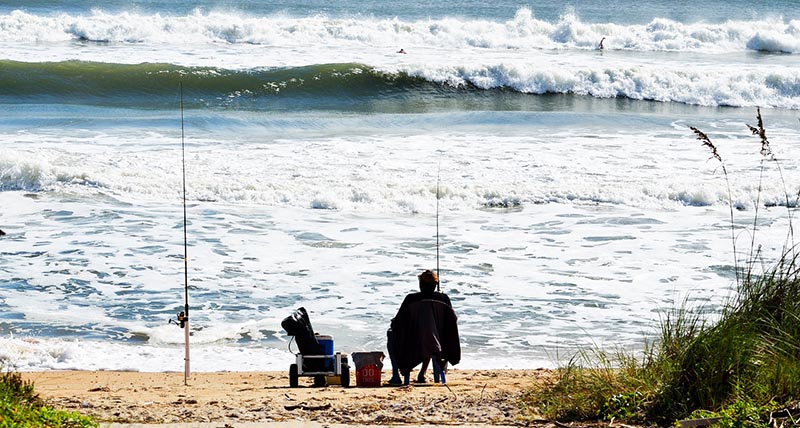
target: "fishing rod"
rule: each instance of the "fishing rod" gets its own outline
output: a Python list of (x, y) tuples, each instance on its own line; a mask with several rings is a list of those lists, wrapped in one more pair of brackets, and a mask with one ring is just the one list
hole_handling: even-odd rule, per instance
[(173, 323), (184, 329), (185, 343), (185, 355), (184, 360), (185, 364), (184, 371), (184, 382), (187, 386), (190, 375), (190, 361), (189, 338), (189, 315), (188, 292), (188, 249), (187, 226), (186, 189), (185, 147), (184, 114), (182, 81), (179, 81), (180, 99), (181, 127), (182, 172), (183, 211), (184, 258), (184, 310), (177, 315), (177, 321), (169, 320), (169, 323)]
[(185, 324), (184, 328), (185, 340), (185, 385), (188, 384), (190, 373), (189, 333), (188, 277), (188, 251), (187, 228), (186, 186), (185, 148), (184, 114), (183, 93), (182, 81), (179, 82), (180, 94), (181, 128), (182, 169), (183, 206), (183, 223), (184, 245), (184, 282)]
[(184, 112), (182, 80), (179, 82), (180, 94), (181, 131), (182, 167), (183, 208), (183, 223), (184, 245), (184, 307), (184, 317), (183, 324), (185, 339), (185, 369), (184, 373), (185, 377), (185, 385), (188, 384), (190, 373), (189, 333), (189, 315), (188, 292), (188, 250), (187, 227), (186, 187), (185, 149)]
[(437, 292), (440, 292), (441, 277), (439, 263), (440, 258), (439, 255), (439, 210), (440, 188), (440, 162), (437, 167), (437, 175), (436, 198), (436, 272), (439, 279), (437, 282)]

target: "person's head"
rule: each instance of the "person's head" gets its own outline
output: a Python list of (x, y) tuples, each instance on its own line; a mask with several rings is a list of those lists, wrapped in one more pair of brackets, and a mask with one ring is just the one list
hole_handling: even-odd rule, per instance
[(426, 270), (419, 275), (418, 275), (420, 291), (427, 292), (431, 292), (435, 291), (437, 284), (438, 286), (439, 280), (438, 275), (434, 272), (430, 270)]

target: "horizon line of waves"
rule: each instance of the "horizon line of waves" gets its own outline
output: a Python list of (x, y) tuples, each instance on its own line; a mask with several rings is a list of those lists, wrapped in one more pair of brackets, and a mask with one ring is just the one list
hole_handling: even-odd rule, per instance
[(313, 108), (349, 108), (353, 99), (416, 100), (423, 101), (432, 97), (492, 96), (513, 93), (528, 95), (552, 94), (681, 103), (689, 105), (800, 109), (800, 69), (769, 69), (745, 68), (712, 72), (680, 68), (628, 66), (553, 67), (530, 64), (514, 64), (451, 66), (424, 65), (394, 69), (381, 69), (358, 63), (324, 64), (266, 69), (232, 70), (213, 67), (186, 67), (157, 63), (124, 64), (72, 61), (32, 63), (0, 60), (0, 86), (8, 89), (2, 96), (36, 101), (53, 99), (104, 104), (121, 104), (154, 107), (172, 106), (177, 102), (178, 84), (183, 81), (186, 108), (225, 107), (268, 109), (280, 107), (276, 100), (304, 98), (303, 105)]
[(657, 17), (647, 24), (585, 23), (573, 12), (563, 13), (556, 22), (537, 19), (531, 9), (521, 6), (510, 20), (502, 21), (448, 17), (405, 21), (397, 18), (349, 17), (335, 18), (320, 14), (306, 17), (291, 17), (283, 15), (255, 16), (232, 12), (205, 12), (198, 9), (186, 16), (150, 15), (131, 12), (112, 13), (96, 10), (87, 15), (62, 14), (51, 16), (41, 16), (18, 10), (0, 16), (0, 40), (17, 43), (67, 42), (71, 41), (137, 44), (238, 44), (276, 46), (303, 46), (319, 43), (334, 46), (362, 44), (366, 47), (386, 46), (393, 47), (410, 45), (458, 49), (469, 48), (506, 49), (596, 49), (600, 40), (605, 37), (604, 48), (638, 51), (669, 51), (728, 52), (749, 50), (793, 54), (800, 53), (800, 20), (775, 17), (756, 20), (731, 20), (721, 23), (684, 23)]

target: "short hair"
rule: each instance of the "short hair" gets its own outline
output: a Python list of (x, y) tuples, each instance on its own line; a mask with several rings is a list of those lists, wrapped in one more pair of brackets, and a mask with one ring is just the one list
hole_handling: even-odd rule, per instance
[(439, 282), (439, 279), (437, 274), (431, 270), (426, 270), (419, 275), (418, 274), (419, 283), (421, 291), (434, 291)]

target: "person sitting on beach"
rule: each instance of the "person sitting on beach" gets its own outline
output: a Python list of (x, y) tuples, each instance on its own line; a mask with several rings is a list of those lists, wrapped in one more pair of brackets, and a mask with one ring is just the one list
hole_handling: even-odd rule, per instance
[[(445, 383), (443, 370), (446, 362), (456, 365), (460, 360), (460, 344), (457, 325), (457, 319), (450, 300), (446, 294), (435, 291), (439, 281), (438, 275), (429, 269), (418, 275), (420, 292), (408, 294), (403, 301), (387, 332), (387, 347), (392, 366), (392, 377), (388, 383), (392, 385), (408, 384), (411, 370), (422, 362), (422, 366), (417, 377), (417, 383), (426, 383), (425, 374), (429, 361), (433, 361), (435, 381)], [(400, 376), (401, 372), (405, 378), (402, 382)]]

